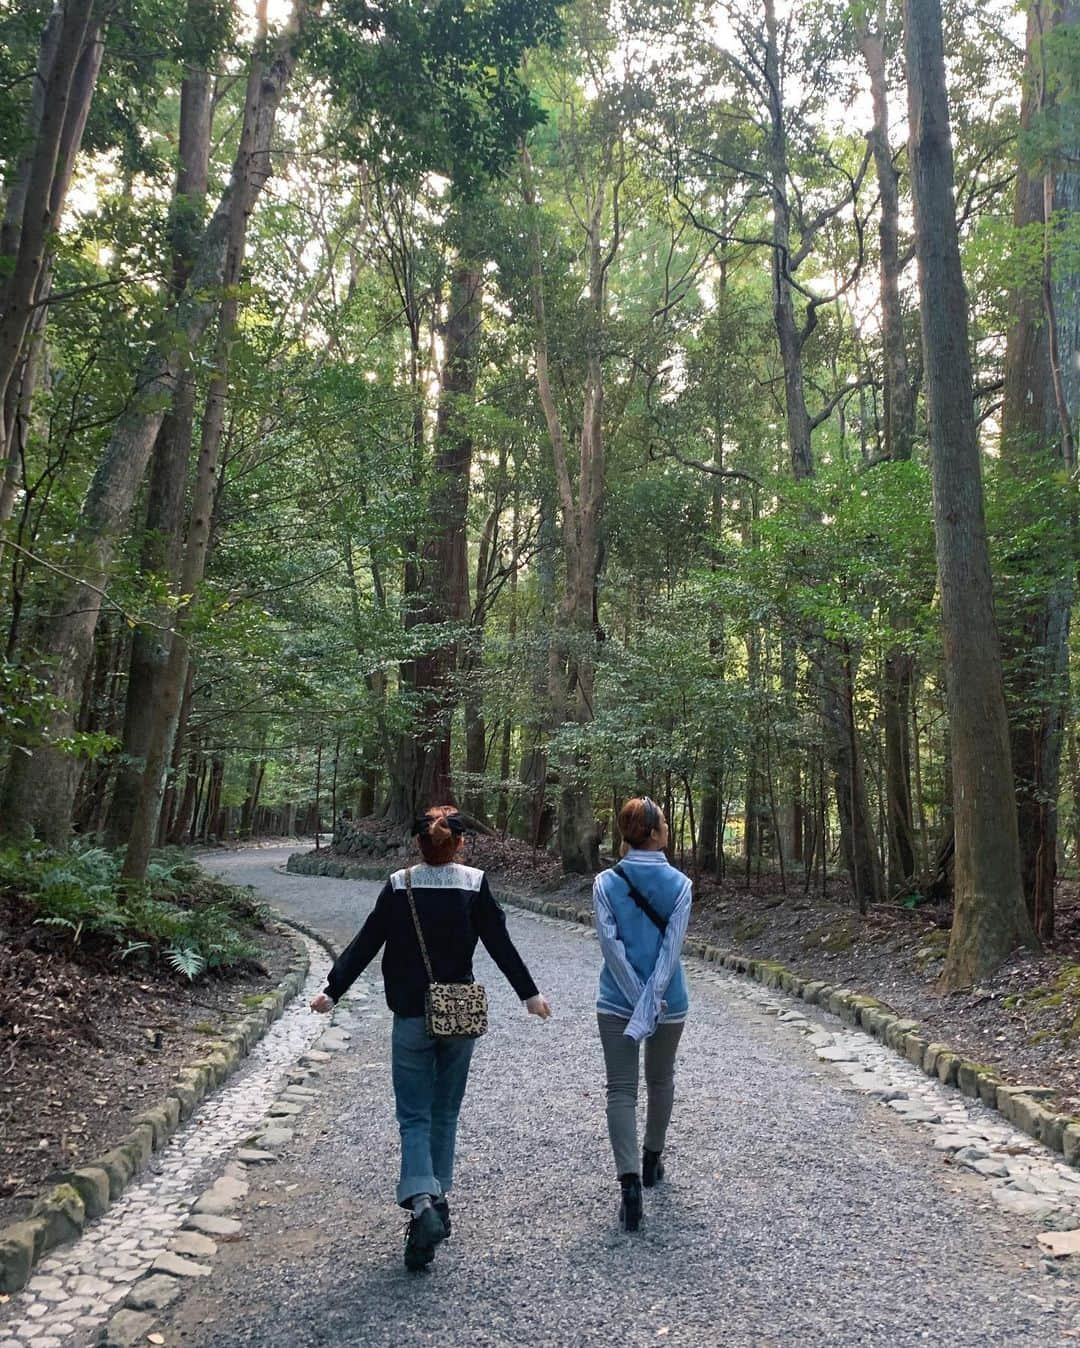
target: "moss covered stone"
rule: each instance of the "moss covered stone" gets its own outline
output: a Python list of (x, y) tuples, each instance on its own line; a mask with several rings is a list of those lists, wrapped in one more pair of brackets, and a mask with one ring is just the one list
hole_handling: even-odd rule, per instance
[(134, 1124), (146, 1124), (152, 1129), (153, 1145), (155, 1150), (163, 1146), (168, 1139), (175, 1125), (175, 1120), (170, 1122), (171, 1111), (167, 1110), (164, 1105), (159, 1105), (153, 1108), (143, 1111), (132, 1119)]
[(189, 1086), (199, 1100), (204, 1096), (213, 1084), (212, 1070), (204, 1064), (193, 1064), (180, 1070), (177, 1074), (177, 1082)]
[(152, 1126), (147, 1122), (138, 1122), (134, 1126), (120, 1144), (130, 1150), (135, 1161), (136, 1171), (145, 1166), (154, 1150), (154, 1132)]
[(929, 1075), (936, 1075), (937, 1061), (940, 1055), (949, 1051), (948, 1046), (943, 1043), (935, 1041), (928, 1044), (924, 1052), (921, 1064), (923, 1071)]
[(180, 1120), (185, 1120), (189, 1118), (199, 1102), (200, 1098), (190, 1084), (186, 1082), (174, 1082), (170, 1089), (170, 1095), (176, 1102)]
[(958, 1054), (950, 1050), (945, 1050), (938, 1055), (936, 1066), (936, 1075), (943, 1084), (950, 1085), (956, 1085), (959, 1065), (961, 1060)]
[(70, 1184), (65, 1183), (56, 1186), (33, 1204), (30, 1216), (42, 1219), (46, 1225), (41, 1250), (46, 1250), (78, 1238), (81, 1234), (86, 1218), (85, 1206), (79, 1192)]
[(979, 1098), (979, 1079), (980, 1065), (966, 1059), (961, 1059), (957, 1069), (957, 1085), (963, 1094), (971, 1098)]
[(929, 1042), (926, 1038), (915, 1030), (911, 1030), (905, 1036), (903, 1046), (904, 1056), (911, 1062), (921, 1068)]
[(908, 1034), (919, 1029), (919, 1022), (911, 1019), (897, 1018), (886, 1029), (886, 1042), (888, 1046), (898, 1052), (904, 1053), (906, 1038)]
[(1039, 1115), (1040, 1107), (1037, 1101), (1022, 1093), (998, 1090), (999, 1109), (1010, 1122), (1033, 1137), (1039, 1137)]
[(33, 1218), (0, 1228), (0, 1293), (9, 1294), (20, 1290), (28, 1281), (36, 1256), (44, 1246), (46, 1223), (42, 1218)]
[(1060, 1153), (1064, 1151), (1064, 1132), (1070, 1121), (1070, 1117), (1045, 1108), (1040, 1122), (1041, 1128), (1041, 1139), (1045, 1145)]
[(997, 1089), (1002, 1084), (1000, 1076), (994, 1068), (982, 1068), (977, 1071), (978, 1089), (978, 1096), (982, 1103), (992, 1108), (997, 1108)]
[(97, 1159), (94, 1164), (104, 1170), (109, 1177), (110, 1201), (118, 1198), (135, 1173), (134, 1161), (126, 1150), (116, 1147)]
[(1063, 1137), (1062, 1148), (1066, 1161), (1071, 1165), (1080, 1168), (1080, 1119), (1073, 1118), (1071, 1122), (1067, 1123), (1063, 1130)]
[(103, 1215), (110, 1203), (110, 1185), (109, 1176), (103, 1168), (95, 1164), (66, 1172), (60, 1178), (63, 1183), (68, 1184), (77, 1191), (84, 1205), (86, 1218), (93, 1220)]

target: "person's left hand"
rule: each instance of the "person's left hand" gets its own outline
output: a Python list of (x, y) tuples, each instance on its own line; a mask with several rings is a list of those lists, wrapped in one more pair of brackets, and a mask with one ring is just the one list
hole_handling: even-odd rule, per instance
[(333, 1010), (335, 1004), (332, 998), (324, 992), (320, 992), (310, 1001), (310, 1009), (315, 1012), (323, 1014), (328, 1013)]
[(545, 1020), (551, 1016), (551, 1008), (545, 997), (541, 994), (537, 994), (525, 1001), (524, 1004), (529, 1014), (537, 1016), (543, 1020)]

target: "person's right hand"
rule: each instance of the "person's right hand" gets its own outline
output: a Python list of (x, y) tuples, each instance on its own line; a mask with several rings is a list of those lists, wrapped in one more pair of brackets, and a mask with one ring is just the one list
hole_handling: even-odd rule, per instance
[(335, 1004), (332, 998), (324, 992), (320, 992), (310, 1001), (310, 1009), (315, 1012), (324, 1014), (333, 1010)]
[(544, 1020), (550, 1017), (552, 1013), (551, 1008), (545, 997), (539, 993), (526, 1000), (524, 1004), (527, 1010), (530, 1015), (535, 1015)]

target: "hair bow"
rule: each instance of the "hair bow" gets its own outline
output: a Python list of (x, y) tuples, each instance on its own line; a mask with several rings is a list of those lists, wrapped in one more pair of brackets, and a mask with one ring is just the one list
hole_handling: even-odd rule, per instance
[[(469, 831), (465, 822), (459, 813), (456, 812), (445, 816), (441, 816), (442, 821), (455, 836), (460, 836)], [(412, 832), (414, 836), (423, 837), (428, 835), (432, 826), (440, 816), (425, 815), (415, 818)]]

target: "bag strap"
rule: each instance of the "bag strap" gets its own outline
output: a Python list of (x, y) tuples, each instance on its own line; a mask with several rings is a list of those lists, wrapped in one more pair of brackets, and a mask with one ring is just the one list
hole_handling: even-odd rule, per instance
[(404, 872), (405, 880), (405, 886), (412, 917), (429, 983), (435, 983), (433, 972), (423, 935), (414, 899), (412, 888), (412, 868), (406, 868)]
[(624, 882), (633, 901), (658, 929), (663, 934), (667, 931), (667, 920), (662, 917), (648, 900), (630, 879), (623, 869), (620, 862), (612, 868), (613, 872)]

